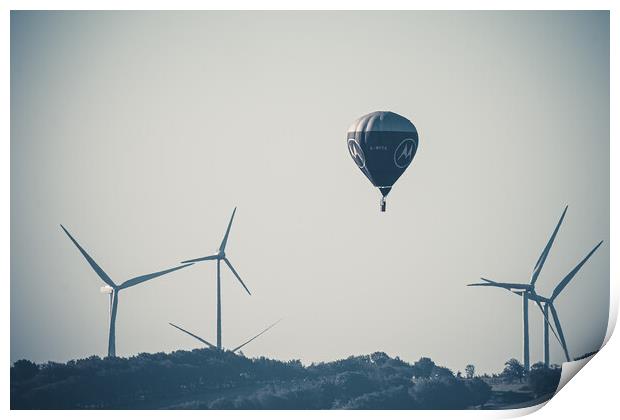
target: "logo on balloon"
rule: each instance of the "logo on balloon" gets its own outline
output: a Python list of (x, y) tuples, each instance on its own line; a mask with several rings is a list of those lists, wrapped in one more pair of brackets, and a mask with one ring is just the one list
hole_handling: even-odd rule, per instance
[(348, 139), (348, 148), (351, 156), (359, 168), (365, 168), (365, 157), (363, 152), (355, 140), (356, 139)]
[(407, 138), (400, 143), (396, 149), (394, 155), (394, 161), (395, 165), (399, 168), (404, 168), (408, 166), (411, 162), (415, 154), (415, 147), (416, 145), (413, 139)]

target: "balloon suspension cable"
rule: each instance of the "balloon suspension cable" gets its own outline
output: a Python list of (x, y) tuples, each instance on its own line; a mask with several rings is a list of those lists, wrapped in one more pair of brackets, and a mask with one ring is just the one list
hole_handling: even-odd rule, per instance
[(386, 210), (386, 202), (385, 197), (381, 197), (380, 202), (380, 208), (381, 212), (385, 212)]

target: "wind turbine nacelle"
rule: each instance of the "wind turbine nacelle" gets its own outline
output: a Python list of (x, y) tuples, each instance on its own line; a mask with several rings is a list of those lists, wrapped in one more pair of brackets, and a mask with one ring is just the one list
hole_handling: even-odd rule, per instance
[(107, 286), (103, 286), (100, 288), (100, 292), (103, 294), (112, 294), (113, 292), (113, 288), (109, 286), (105, 285)]

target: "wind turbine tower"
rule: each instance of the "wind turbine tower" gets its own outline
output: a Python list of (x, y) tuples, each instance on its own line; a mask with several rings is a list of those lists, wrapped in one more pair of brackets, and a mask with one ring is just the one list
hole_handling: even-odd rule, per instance
[(189, 263), (204, 262), (202, 261), (216, 260), (217, 264), (217, 281), (216, 285), (217, 303), (217, 328), (216, 345), (217, 349), (222, 349), (222, 319), (221, 282), (221, 270), (220, 265), (222, 260), (226, 264), (236, 278), (248, 294), (251, 295), (250, 291), (246, 286), (226, 255), (225, 251), (232, 224), (236, 211), (236, 206), (233, 211), (228, 225), (225, 234), (219, 247), (213, 255), (183, 261), (182, 264)]

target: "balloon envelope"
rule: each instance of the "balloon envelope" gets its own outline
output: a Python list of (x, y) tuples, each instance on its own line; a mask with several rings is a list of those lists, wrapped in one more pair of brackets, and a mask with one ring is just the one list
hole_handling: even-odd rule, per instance
[(347, 131), (347, 145), (351, 156), (356, 164), (373, 185), (380, 190), (384, 198), (389, 193), (394, 184), (411, 163), (416, 153), (418, 145), (418, 134), (414, 125), (406, 118), (393, 112), (377, 111), (363, 116), (352, 123)]

